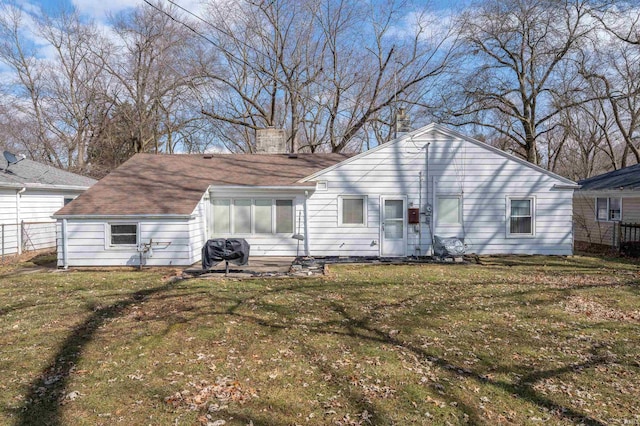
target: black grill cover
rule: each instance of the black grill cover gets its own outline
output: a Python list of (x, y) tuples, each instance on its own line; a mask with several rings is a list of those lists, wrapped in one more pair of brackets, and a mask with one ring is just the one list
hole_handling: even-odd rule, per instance
[(207, 241), (202, 250), (202, 266), (204, 270), (208, 270), (214, 265), (224, 260), (228, 261), (237, 265), (245, 265), (248, 263), (250, 250), (250, 246), (245, 239), (221, 239), (212, 239)]

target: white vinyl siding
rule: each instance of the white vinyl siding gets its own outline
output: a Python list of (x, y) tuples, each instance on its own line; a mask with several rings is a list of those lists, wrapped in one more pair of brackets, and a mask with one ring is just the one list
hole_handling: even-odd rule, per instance
[(193, 217), (188, 222), (188, 239), (189, 259), (188, 264), (193, 264), (201, 261), (202, 249), (208, 238), (208, 224), (207, 224), (211, 206), (211, 203), (207, 192), (201, 199), (193, 213)]
[[(120, 224), (135, 223), (137, 227), (138, 244), (154, 243), (152, 256), (143, 258), (144, 265), (153, 266), (188, 266), (200, 261), (202, 248), (206, 241), (206, 209), (210, 202), (207, 197), (203, 197), (194, 210), (190, 218), (147, 218), (141, 217), (135, 221), (127, 220), (67, 219), (67, 240), (68, 266), (137, 266), (140, 262), (140, 254), (137, 246), (110, 247), (109, 224)], [(62, 248), (62, 219), (58, 223), (58, 266), (64, 266)]]
[[(326, 182), (326, 190), (309, 189), (307, 198), (308, 232), (305, 236), (312, 256), (379, 256), (381, 243), (381, 199), (405, 199), (405, 206), (413, 205), (432, 215), (422, 215), (420, 224), (403, 227), (407, 237), (407, 255), (430, 255), (432, 234), (464, 238), (468, 253), (489, 254), (539, 254), (570, 255), (573, 247), (572, 218), (572, 190), (553, 188), (567, 182), (494, 151), (490, 147), (435, 129), (398, 142), (389, 142), (318, 176), (317, 180)], [(149, 265), (187, 265), (199, 260), (204, 239), (233, 237), (234, 218), (231, 214), (235, 200), (252, 199), (251, 234), (237, 234), (249, 242), (251, 256), (295, 256), (300, 245), (291, 235), (303, 231), (305, 190), (211, 187), (211, 200), (221, 200), (219, 206), (204, 197), (191, 219), (137, 219), (140, 242), (171, 242), (168, 247), (154, 250), (154, 255), (145, 262)], [(137, 265), (137, 250), (105, 250), (105, 220), (70, 220), (68, 224), (69, 265)], [(532, 221), (534, 235), (509, 235), (510, 214), (509, 197), (516, 199), (534, 199)], [(438, 197), (458, 194), (460, 224), (441, 224), (438, 218)], [(359, 200), (350, 207), (344, 224), (343, 199)], [(290, 200), (291, 204), (277, 206), (276, 200)], [(289, 215), (278, 214), (278, 209), (285, 209)], [(238, 223), (246, 230), (246, 209), (245, 220)], [(223, 218), (216, 229), (215, 218)]]
[[(81, 191), (66, 191), (52, 189), (48, 190), (27, 188), (27, 190), (21, 193), (17, 203), (17, 189), (0, 189), (0, 224), (4, 224), (5, 232), (4, 241), (2, 241), (0, 228), (0, 251), (4, 243), (4, 255), (14, 254), (18, 252), (18, 243), (21, 239), (22, 250), (34, 250), (51, 249), (56, 247), (56, 229), (55, 220), (50, 217), (58, 210), (63, 207), (65, 199), (76, 197)], [(22, 237), (19, 238), (22, 221)], [(16, 211), (19, 205), (20, 211)]]
[[(67, 249), (69, 266), (138, 266), (140, 257), (137, 246), (123, 246), (115, 248), (110, 246), (109, 228), (104, 221), (67, 219)], [(199, 253), (204, 243), (197, 232), (192, 232), (195, 220), (179, 219), (147, 219), (141, 218), (137, 223), (140, 244), (154, 241), (153, 256), (144, 259), (144, 264), (149, 266), (172, 265), (189, 265), (200, 260), (199, 255), (196, 259), (192, 253), (191, 241), (196, 247), (192, 247)], [(58, 250), (58, 265), (63, 266), (62, 250)], [(57, 228), (61, 233), (61, 225)], [(63, 244), (60, 240), (59, 247)], [(200, 241), (196, 242), (199, 237)]]
[[(439, 236), (464, 238), (468, 253), (489, 254), (571, 254), (573, 249), (572, 218), (572, 190), (557, 190), (553, 185), (566, 185), (566, 182), (493, 151), (482, 143), (469, 141), (434, 130), (403, 141), (389, 143), (362, 156), (317, 176), (317, 180), (328, 181), (328, 191), (314, 191), (308, 202), (310, 255), (315, 256), (379, 256), (381, 232), (379, 200), (381, 196), (406, 196), (408, 205), (412, 204), (425, 213), (427, 205), (433, 209), (433, 221), (426, 220), (429, 216), (421, 215), (421, 224), (408, 226), (407, 255), (431, 255), (431, 232)], [(507, 196), (535, 196), (535, 235), (507, 236)], [(366, 226), (342, 226), (338, 224), (340, 217), (340, 197), (353, 195), (366, 197)], [(460, 201), (461, 222), (457, 224), (442, 224), (438, 217), (438, 197), (456, 194)], [(429, 164), (427, 168), (425, 153), (428, 149)]]

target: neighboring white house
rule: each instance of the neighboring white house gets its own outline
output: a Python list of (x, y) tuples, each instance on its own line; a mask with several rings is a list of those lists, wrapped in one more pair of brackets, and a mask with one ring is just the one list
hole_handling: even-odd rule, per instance
[[(0, 156), (0, 249), (3, 255), (19, 254), (24, 250), (35, 250), (56, 247), (56, 233), (55, 220), (51, 216), (58, 210), (92, 185), (95, 180), (65, 171), (27, 159), (22, 159), (11, 165), (4, 156)], [(13, 158), (9, 153), (8, 157)]]
[[(507, 253), (568, 255), (572, 253), (572, 198), (576, 183), (440, 125), (432, 124), (363, 153), (353, 156), (338, 154), (271, 154), (165, 155), (138, 154), (77, 199), (56, 213), (59, 223), (59, 265), (137, 265), (140, 260), (139, 250), (142, 244), (153, 242), (153, 255), (143, 261), (150, 265), (189, 265), (199, 261), (202, 246), (208, 238), (243, 237), (251, 244), (251, 255), (372, 256), (423, 256), (432, 254), (432, 235), (455, 236), (464, 240), (468, 252), (482, 254)], [(294, 234), (305, 235), (304, 242), (291, 238)]]

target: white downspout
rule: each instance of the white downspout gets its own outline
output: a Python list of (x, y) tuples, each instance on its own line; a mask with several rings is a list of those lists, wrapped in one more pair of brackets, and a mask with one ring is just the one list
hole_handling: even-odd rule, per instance
[(22, 255), (22, 239), (21, 212), (21, 194), (26, 191), (26, 187), (24, 187), (16, 192), (16, 219), (17, 229), (16, 233), (17, 243), (17, 251), (18, 255)]
[(434, 253), (433, 251), (435, 243), (435, 239), (436, 229), (435, 229), (437, 221), (437, 210), (436, 206), (437, 198), (437, 182), (434, 176), (433, 179), (433, 184), (431, 197), (432, 197), (431, 203), (432, 207), (431, 222), (431, 228), (432, 236), (431, 234), (432, 248), (432, 254)]
[(308, 257), (310, 256), (309, 242), (308, 221), (307, 198), (308, 200), (308, 191), (305, 191), (305, 197), (303, 205), (304, 223), (304, 244), (305, 256)]
[(68, 269), (68, 249), (67, 226), (67, 219), (63, 219), (62, 222), (62, 247), (63, 263), (63, 267), (65, 270)]

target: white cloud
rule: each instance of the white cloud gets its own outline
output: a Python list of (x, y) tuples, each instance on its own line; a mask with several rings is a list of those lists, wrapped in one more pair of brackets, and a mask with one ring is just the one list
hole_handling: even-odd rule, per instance
[(73, 4), (81, 14), (90, 18), (100, 21), (104, 20), (111, 14), (115, 14), (129, 8), (134, 8), (145, 3), (140, 0), (72, 0)]
[[(147, 5), (143, 0), (71, 0), (73, 4), (82, 15), (97, 21), (106, 21), (109, 16), (130, 9)], [(153, 5), (157, 4), (169, 8), (173, 3), (195, 14), (201, 14), (204, 10), (205, 3), (200, 0), (161, 0), (159, 3), (158, 0), (149, 0)]]

